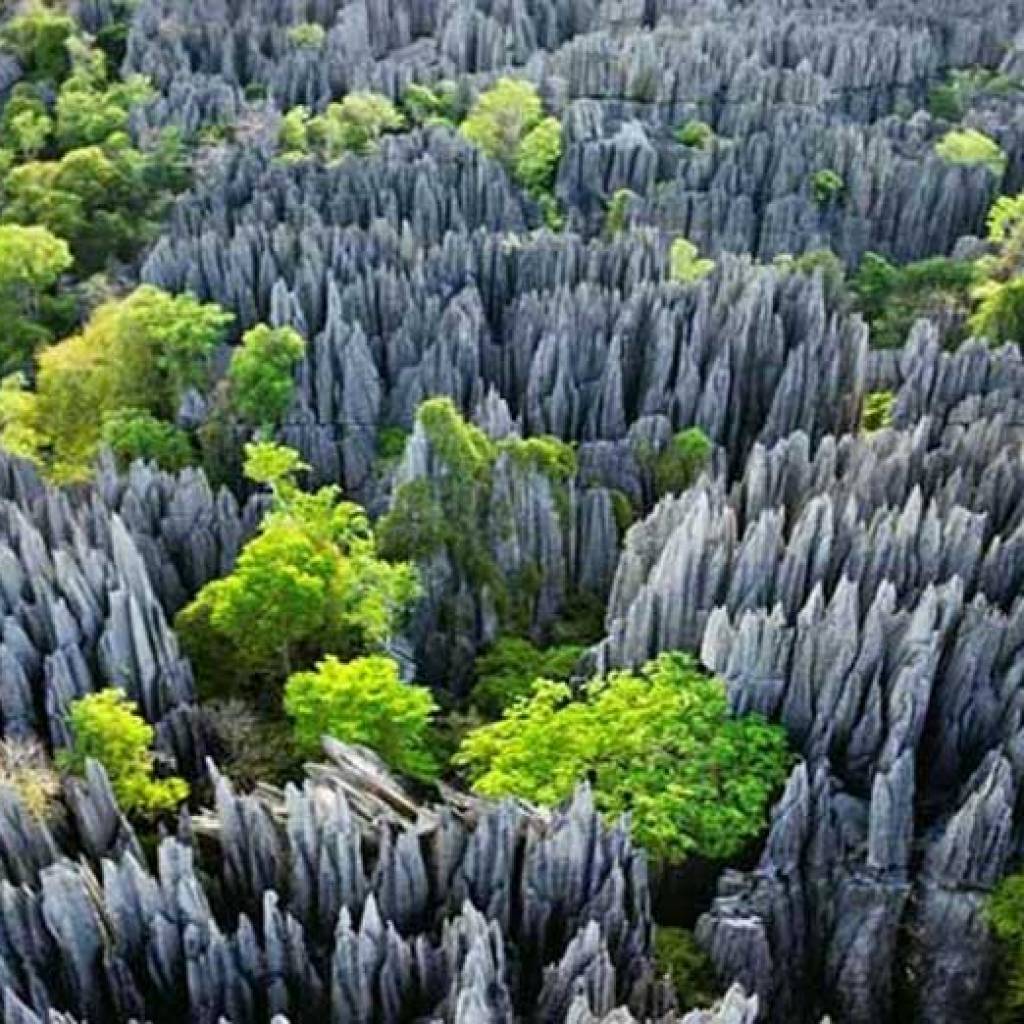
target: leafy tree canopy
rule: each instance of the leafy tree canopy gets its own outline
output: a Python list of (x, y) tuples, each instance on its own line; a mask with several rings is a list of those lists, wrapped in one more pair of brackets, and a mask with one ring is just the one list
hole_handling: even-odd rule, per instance
[(180, 778), (154, 778), (154, 756), (150, 749), (155, 731), (137, 712), (132, 702), (117, 688), (108, 688), (76, 700), (71, 706), (68, 719), (74, 739), (71, 748), (59, 753), (58, 763), (64, 770), (80, 774), (84, 773), (87, 760), (93, 759), (104, 765), (119, 804), (124, 810), (148, 815), (173, 810), (188, 794), (188, 785)]
[(295, 668), (310, 664), (327, 653), (349, 658), (380, 648), (392, 634), (402, 613), (418, 592), (413, 567), (379, 559), (375, 539), (362, 507), (339, 499), (337, 488), (327, 487), (310, 494), (299, 490), (293, 479), (303, 465), (292, 450), (266, 442), (247, 447), (247, 473), (272, 485), (273, 505), (262, 521), (259, 533), (244, 547), (231, 574), (205, 586), (193, 602), (179, 613), (177, 623), (189, 652), (213, 675), (232, 665), (237, 677), (262, 676), (281, 680)]
[(314, 753), (319, 749), (321, 736), (329, 735), (341, 740), (370, 747), (394, 768), (413, 776), (427, 777), (435, 773), (437, 766), (430, 748), (430, 723), (437, 707), (428, 689), (403, 683), (395, 660), (374, 654), (344, 663), (329, 655), (312, 671), (294, 673), (286, 682), (284, 698), (285, 711), (293, 721), (297, 743), (305, 752)]
[(261, 324), (244, 333), (241, 346), (234, 350), (228, 372), (232, 401), (240, 414), (252, 425), (271, 426), (279, 422), (290, 404), (294, 388), (293, 371), (305, 353), (305, 341), (294, 329), (287, 327), (272, 328)]
[(567, 685), (539, 679), (529, 700), (514, 704), (500, 721), (474, 730), (465, 740), (454, 762), (466, 770), (476, 791), (489, 797), (513, 795), (547, 806), (564, 801), (582, 779), (592, 779), (597, 803), (608, 816), (631, 812), (635, 837), (656, 854), (675, 861), (694, 853), (717, 858), (731, 857), (763, 829), (769, 800), (785, 778), (789, 762), (784, 731), (756, 716), (734, 717), (729, 713), (723, 682), (703, 674), (687, 654), (664, 654), (637, 672), (621, 671), (589, 684), (582, 699), (574, 700)]
[(700, 258), (697, 246), (684, 237), (678, 237), (672, 243), (669, 255), (669, 276), (672, 281), (683, 283), (694, 283), (709, 275), (713, 270), (715, 265), (713, 260)]
[(568, 681), (585, 648), (579, 645), (566, 644), (542, 649), (522, 637), (508, 636), (499, 638), (491, 648), (477, 658), (475, 665), (477, 681), (470, 695), (470, 702), (486, 716), (497, 719), (508, 706), (530, 696), (534, 681), (541, 678), (558, 681)]

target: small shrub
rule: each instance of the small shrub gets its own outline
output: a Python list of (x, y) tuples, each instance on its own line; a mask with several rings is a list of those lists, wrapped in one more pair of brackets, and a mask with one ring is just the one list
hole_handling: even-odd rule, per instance
[(109, 688), (88, 695), (72, 703), (69, 713), (69, 722), (73, 737), (72, 747), (59, 753), (58, 764), (62, 769), (77, 774), (84, 774), (87, 760), (94, 759), (103, 765), (119, 804), (124, 811), (150, 815), (173, 810), (188, 794), (188, 785), (178, 777), (160, 779), (154, 778), (154, 756), (150, 749), (155, 731), (137, 712), (133, 703), (119, 689)]
[(264, 324), (260, 324), (243, 334), (241, 346), (234, 350), (228, 371), (232, 403), (245, 420), (254, 425), (271, 426), (278, 424), (291, 404), (294, 387), (294, 369), (301, 361), (305, 352), (305, 340), (291, 327), (271, 328)]
[(892, 414), (895, 398), (894, 392), (888, 390), (880, 390), (869, 393), (865, 397), (861, 420), (861, 427), (866, 432), (873, 432), (890, 427), (892, 422)]
[(329, 655), (312, 671), (292, 674), (285, 686), (284, 709), (294, 723), (295, 737), (300, 749), (312, 754), (319, 751), (321, 736), (329, 735), (348, 743), (363, 745), (373, 749), (393, 768), (416, 777), (429, 777), (436, 772), (437, 766), (431, 752), (430, 725), (437, 708), (428, 689), (401, 682), (396, 661), (384, 656), (368, 656), (344, 663)]
[(973, 296), (978, 304), (976, 310), (970, 319), (970, 329), (975, 336), (987, 338), (993, 344), (1011, 343), (1024, 344), (1024, 276), (1019, 276), (1007, 281), (992, 280), (983, 282), (974, 289)]
[(465, 138), (478, 147), (490, 157), (504, 163), (511, 169), (515, 167), (523, 138), (542, 120), (542, 104), (536, 89), (530, 82), (503, 77), (492, 87), (480, 95), (460, 129)]
[(402, 459), (409, 435), (407, 431), (400, 426), (386, 425), (378, 429), (376, 439), (376, 457), (379, 462), (386, 465), (396, 463)]
[(713, 450), (713, 443), (699, 427), (691, 427), (676, 434), (654, 460), (654, 474), (656, 491), (659, 496), (669, 493), (678, 493), (693, 485), (701, 473), (709, 463)]
[(457, 118), (457, 100), (454, 83), (449, 82), (440, 82), (433, 89), (417, 83), (411, 83), (402, 94), (400, 105), (408, 120), (415, 125), (425, 125), (435, 123), (454, 124)]
[(659, 974), (669, 976), (676, 991), (679, 1006), (682, 1010), (711, 1006), (721, 993), (710, 958), (698, 944), (692, 932), (687, 929), (657, 925), (655, 929), (654, 940), (655, 964)]
[(626, 225), (629, 206), (637, 197), (633, 191), (627, 188), (620, 188), (613, 194), (606, 207), (604, 230), (606, 236), (613, 237), (623, 231)]
[(715, 137), (713, 129), (705, 122), (695, 119), (689, 121), (675, 131), (675, 138), (680, 144), (689, 148), (704, 150), (710, 149)]
[(345, 96), (341, 102), (331, 103), (323, 114), (310, 120), (306, 129), (308, 143), (316, 145), (326, 160), (335, 160), (348, 153), (363, 155), (372, 152), (383, 135), (402, 130), (406, 121), (388, 97), (370, 92), (353, 92)]
[(845, 192), (845, 182), (839, 173), (831, 169), (822, 169), (815, 172), (811, 178), (811, 189), (814, 200), (819, 206), (828, 206), (838, 201)]
[(584, 650), (582, 646), (568, 644), (542, 649), (521, 637), (500, 637), (491, 648), (476, 659), (475, 668), (477, 681), (470, 694), (470, 703), (489, 719), (497, 718), (513, 703), (529, 696), (537, 679), (568, 681)]
[(287, 35), (290, 42), (299, 48), (318, 49), (322, 46), (326, 37), (326, 30), (319, 23), (302, 23), (291, 26), (288, 30)]
[(632, 503), (626, 493), (614, 488), (611, 492), (612, 506), (617, 528), (621, 536), (625, 533), (633, 523), (636, 517)]
[(516, 155), (515, 174), (517, 179), (531, 194), (538, 195), (550, 192), (554, 185), (558, 166), (562, 153), (562, 131), (560, 122), (555, 117), (547, 117), (534, 126), (523, 138)]
[(1007, 156), (995, 141), (975, 128), (949, 130), (936, 144), (935, 151), (938, 156), (949, 163), (969, 166), (984, 166), (1001, 179), (1006, 169)]
[(577, 458), (572, 446), (551, 435), (539, 435), (523, 439), (516, 436), (498, 443), (499, 449), (508, 453), (512, 460), (524, 468), (534, 469), (558, 482), (565, 482), (575, 475), (577, 470)]
[(0, 741), (0, 786), (7, 786), (15, 791), (24, 809), (38, 821), (50, 820), (56, 813), (61, 789), (59, 776), (41, 744), (32, 739), (22, 740), (12, 738)]
[(192, 462), (193, 450), (187, 434), (169, 422), (158, 419), (145, 410), (125, 408), (117, 410), (105, 417), (102, 429), (102, 440), (115, 456), (120, 466), (125, 469), (134, 460), (150, 460), (156, 462), (162, 469), (175, 472)]
[(709, 275), (714, 270), (715, 264), (711, 259), (699, 258), (697, 246), (683, 237), (678, 237), (672, 243), (669, 256), (669, 272), (670, 280), (681, 283), (694, 283)]
[(665, 654), (635, 672), (617, 672), (588, 684), (581, 699), (574, 699), (566, 684), (539, 680), (529, 699), (512, 705), (500, 721), (479, 728), (467, 737), (453, 762), (468, 772), (475, 791), (489, 797), (515, 796), (550, 807), (568, 798), (581, 780), (591, 779), (597, 808), (612, 818), (630, 811), (634, 836), (655, 855), (676, 862), (693, 853), (712, 858), (732, 857), (764, 828), (769, 801), (784, 780), (790, 762), (784, 730), (756, 716), (734, 717), (729, 713), (724, 683), (701, 673), (688, 654)]
[(992, 1017), (997, 1024), (1008, 1024), (1019, 1021), (1024, 1013), (1024, 874), (1015, 874), (1005, 877), (989, 897), (986, 908), (988, 920), (999, 945), (999, 979), (995, 989)]

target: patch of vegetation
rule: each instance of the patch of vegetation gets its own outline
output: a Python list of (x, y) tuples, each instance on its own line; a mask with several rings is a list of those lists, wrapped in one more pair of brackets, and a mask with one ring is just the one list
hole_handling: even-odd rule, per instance
[(305, 467), (293, 450), (268, 442), (247, 444), (246, 475), (271, 489), (273, 503), (256, 536), (244, 546), (230, 575), (209, 583), (177, 617), (175, 625), (201, 680), (225, 680), (216, 691), (220, 696), (232, 695), (227, 683), (234, 679), (248, 689), (261, 682), (277, 685), (292, 673), (331, 654), (349, 659), (382, 649), (419, 590), (414, 569), (406, 563), (391, 564), (378, 556), (376, 539), (362, 507), (340, 500), (337, 487), (326, 487), (312, 493), (300, 491), (294, 479)]
[(655, 927), (654, 940), (655, 965), (660, 975), (669, 975), (676, 992), (680, 1009), (702, 1008), (712, 1006), (722, 993), (709, 957), (697, 943), (693, 933), (685, 928), (660, 926)]
[(409, 433), (400, 426), (390, 425), (379, 427), (376, 438), (376, 457), (379, 462), (386, 465), (397, 463), (403, 457)]
[[(2, 441), (9, 449), (36, 460), (57, 480), (80, 479), (88, 475), (93, 458), (103, 440), (104, 423), (115, 422), (115, 439), (141, 441), (141, 431), (148, 434), (147, 443), (157, 441), (148, 421), (139, 421), (141, 413), (162, 421), (172, 421), (185, 388), (201, 385), (207, 378), (209, 357), (233, 317), (213, 304), (202, 304), (188, 294), (173, 296), (145, 284), (123, 299), (103, 303), (95, 312), (81, 333), (38, 353), (35, 392), (17, 395), (17, 381), (8, 382)], [(171, 439), (165, 430), (161, 444)]]
[(695, 426), (676, 433), (654, 460), (653, 467), (656, 492), (659, 497), (669, 493), (678, 493), (692, 486), (709, 463), (713, 450), (713, 443), (701, 429)]
[(859, 308), (870, 324), (872, 345), (882, 349), (902, 346), (915, 320), (924, 317), (966, 317), (971, 305), (971, 292), (977, 278), (977, 270), (973, 263), (938, 257), (899, 266), (874, 253), (867, 253), (852, 280), (852, 290)]
[(949, 130), (936, 144), (935, 151), (938, 156), (948, 163), (970, 166), (983, 166), (1001, 179), (1005, 171), (1007, 163), (1006, 155), (996, 141), (975, 128)]
[(441, 81), (432, 88), (416, 83), (407, 86), (401, 97), (400, 106), (407, 120), (414, 125), (441, 124), (454, 127), (460, 119), (458, 92), (456, 85), (449, 81)]
[(507, 636), (498, 639), (490, 649), (477, 657), (475, 665), (476, 681), (470, 695), (470, 702), (486, 719), (498, 718), (511, 704), (530, 696), (535, 680), (542, 679), (564, 682), (569, 680), (575, 666), (586, 649), (582, 646), (566, 644), (542, 648), (521, 637)]
[(997, 1024), (1010, 1024), (1020, 1020), (1024, 1010), (1024, 874), (1012, 874), (1003, 879), (987, 900), (987, 918), (999, 945), (999, 980), (994, 990), (991, 1018)]
[(389, 98), (376, 93), (358, 91), (347, 94), (340, 102), (330, 103), (322, 115), (312, 116), (306, 107), (294, 107), (283, 116), (279, 131), (279, 147), (284, 157), (299, 158), (312, 154), (328, 161), (336, 161), (348, 154), (366, 155), (374, 151), (383, 135), (402, 131), (406, 126), (405, 119)]
[(308, 49), (318, 49), (322, 47), (326, 37), (326, 31), (323, 26), (317, 23), (306, 22), (295, 24), (289, 28), (287, 34), (289, 41), (297, 47)]
[(861, 426), (862, 430), (869, 433), (890, 427), (892, 423), (892, 414), (895, 396), (891, 390), (879, 390), (869, 393), (865, 396), (861, 419)]
[(563, 146), (561, 125), (556, 118), (543, 116), (543, 107), (536, 89), (530, 82), (503, 77), (493, 87), (481, 94), (460, 127), (461, 134), (490, 157), (505, 165), (514, 178), (539, 203), (549, 228), (558, 229), (561, 220), (553, 190)]
[(300, 750), (313, 754), (319, 751), (321, 737), (325, 735), (373, 749), (394, 769), (414, 777), (428, 778), (436, 774), (438, 766), (431, 751), (430, 724), (437, 709), (429, 689), (404, 683), (400, 678), (397, 663), (390, 658), (374, 654), (344, 663), (329, 655), (313, 671), (294, 673), (286, 682), (284, 697), (284, 709), (294, 723), (295, 737)]
[(628, 211), (632, 202), (638, 198), (634, 192), (627, 188), (620, 188), (613, 194), (606, 207), (604, 227), (604, 232), (607, 237), (611, 238), (621, 233), (626, 228)]
[(136, 460), (154, 461), (163, 469), (176, 472), (191, 462), (194, 454), (188, 435), (172, 423), (158, 419), (146, 410), (127, 408), (118, 408), (104, 418), (101, 431), (102, 442), (114, 455), (122, 469)]
[(497, 447), (499, 451), (508, 453), (511, 459), (524, 468), (537, 470), (557, 482), (564, 483), (577, 473), (577, 461), (575, 452), (572, 446), (551, 435), (536, 435), (526, 438), (513, 437), (499, 442)]
[(815, 202), (822, 207), (833, 205), (841, 199), (845, 192), (845, 182), (841, 175), (833, 169), (826, 168), (818, 170), (812, 174), (810, 181), (811, 192)]
[(784, 731), (756, 716), (730, 716), (723, 682), (700, 672), (688, 654), (664, 654), (637, 672), (621, 671), (588, 684), (580, 700), (562, 683), (539, 681), (530, 699), (512, 705), (501, 720), (470, 732), (454, 761), (466, 770), (476, 791), (491, 798), (512, 795), (550, 807), (568, 798), (581, 778), (591, 778), (598, 807), (611, 818), (630, 811), (635, 838), (657, 856), (676, 862), (693, 853), (714, 858), (730, 858), (764, 828), (769, 801), (783, 782), (790, 762)]
[(629, 496), (622, 491), (614, 488), (611, 492), (612, 506), (617, 528), (620, 535), (624, 534), (636, 519), (636, 514)]
[(228, 378), (232, 403), (242, 417), (251, 424), (270, 428), (280, 422), (291, 402), (294, 389), (293, 371), (305, 354), (305, 341), (294, 329), (287, 327), (272, 328), (261, 324), (244, 333), (240, 346), (234, 350), (228, 371)]
[(692, 149), (707, 150), (712, 146), (715, 136), (713, 129), (704, 121), (694, 119), (687, 122), (674, 132), (676, 141), (682, 145)]
[(151, 749), (155, 732), (136, 710), (134, 704), (117, 688), (107, 688), (72, 702), (67, 719), (73, 736), (72, 747), (59, 752), (57, 762), (60, 769), (76, 774), (84, 774), (88, 759), (93, 759), (104, 766), (120, 807), (126, 812), (149, 816), (171, 811), (188, 796), (188, 785), (178, 777), (160, 778), (155, 777), (155, 759)]
[(701, 280), (707, 276), (714, 270), (715, 264), (713, 260), (699, 257), (699, 252), (697, 246), (684, 237), (677, 237), (672, 243), (669, 254), (669, 277), (672, 281), (682, 283), (694, 283)]

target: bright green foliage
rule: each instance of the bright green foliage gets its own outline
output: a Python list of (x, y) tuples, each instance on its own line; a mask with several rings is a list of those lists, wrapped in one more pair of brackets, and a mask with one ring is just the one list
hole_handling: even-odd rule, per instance
[(572, 446), (551, 435), (536, 435), (525, 439), (514, 437), (499, 442), (498, 449), (509, 454), (510, 458), (525, 468), (534, 469), (559, 482), (564, 482), (574, 476), (577, 470), (577, 458)]
[(292, 674), (285, 685), (284, 709), (294, 723), (296, 741), (301, 749), (313, 754), (320, 749), (320, 738), (325, 735), (373, 749), (393, 768), (415, 777), (430, 777), (438, 768), (431, 753), (430, 725), (436, 706), (428, 688), (402, 683), (395, 660), (375, 654), (345, 663), (330, 655), (320, 662), (315, 670)]
[(407, 433), (403, 428), (392, 425), (380, 427), (377, 433), (376, 442), (376, 458), (382, 465), (389, 465), (397, 462), (403, 457), (408, 437)]
[(723, 683), (700, 672), (689, 655), (664, 654), (637, 672), (620, 671), (588, 685), (583, 699), (575, 700), (564, 684), (539, 680), (530, 699), (513, 705), (501, 720), (473, 731), (464, 742), (454, 762), (467, 770), (476, 791), (491, 798), (512, 795), (543, 805), (555, 805), (569, 797), (580, 780), (592, 778), (597, 806), (610, 817), (631, 811), (634, 836), (657, 856), (679, 861), (692, 853), (714, 858), (732, 857), (762, 830), (769, 801), (784, 780), (789, 763), (784, 731), (756, 716), (731, 717)]
[(318, 49), (322, 46), (326, 37), (326, 30), (319, 23), (300, 23), (290, 27), (287, 34), (289, 41), (294, 45), (301, 48)]
[(970, 327), (973, 334), (979, 337), (984, 337), (994, 344), (1013, 342), (1024, 345), (1024, 274), (1007, 281), (989, 280), (978, 285), (972, 294), (978, 305), (970, 320)]
[(503, 77), (490, 89), (480, 95), (460, 129), (463, 135), (491, 158), (504, 163), (511, 169), (515, 168), (523, 139), (542, 120), (542, 104), (536, 89), (530, 82)]
[(895, 398), (894, 392), (888, 390), (881, 390), (868, 393), (865, 397), (861, 420), (861, 428), (866, 432), (872, 432), (890, 427), (892, 420), (892, 414)]
[(173, 424), (156, 418), (145, 410), (121, 408), (106, 416), (102, 425), (102, 442), (116, 457), (121, 466), (125, 467), (135, 460), (153, 460), (164, 470), (177, 471), (190, 463), (194, 454), (187, 434)]
[(451, 399), (440, 397), (422, 402), (417, 412), (417, 420), (430, 442), (436, 456), (449, 471), (432, 480), (415, 480), (402, 485), (396, 493), (392, 508), (378, 523), (382, 552), (393, 559), (425, 559), (446, 545), (458, 565), (476, 582), (493, 581), (493, 566), (481, 533), (481, 521), (491, 483), (491, 473), (497, 454), (497, 447), (481, 430), (463, 419)]
[(244, 473), (247, 478), (255, 482), (269, 487), (278, 503), (284, 503), (292, 498), (297, 488), (296, 477), (310, 468), (294, 449), (269, 441), (257, 441), (245, 445)]
[(820, 206), (827, 206), (839, 200), (845, 191), (845, 183), (841, 175), (833, 169), (822, 169), (815, 172), (811, 177), (811, 192), (816, 203)]
[(516, 156), (515, 177), (531, 194), (537, 196), (550, 192), (554, 185), (556, 173), (562, 153), (562, 131), (560, 122), (555, 117), (547, 117), (534, 126), (523, 138)]
[(188, 794), (188, 786), (181, 778), (154, 779), (154, 756), (150, 749), (155, 731), (138, 713), (133, 705), (119, 689), (108, 688), (81, 698), (70, 705), (69, 722), (73, 736), (73, 746), (58, 755), (58, 763), (63, 770), (83, 774), (88, 759), (97, 760), (105, 769), (122, 810), (149, 815), (173, 810)]
[(606, 235), (611, 238), (625, 230), (629, 205), (637, 198), (635, 193), (627, 188), (620, 188), (612, 196), (608, 203), (606, 210), (604, 229)]
[(26, 227), (18, 225), (0, 225), (0, 321), (4, 325), (0, 344), (0, 373), (6, 374), (25, 367), (33, 351), (52, 337), (40, 320), (45, 311), (46, 294), (61, 274), (71, 266), (72, 260), (67, 244), (43, 227)]
[(675, 131), (675, 138), (679, 143), (689, 148), (708, 150), (714, 141), (714, 130), (705, 122), (695, 119), (688, 122)]
[(401, 114), (387, 97), (369, 92), (353, 92), (345, 96), (341, 102), (329, 104), (324, 114), (309, 120), (306, 130), (308, 140), (326, 160), (336, 160), (348, 153), (364, 155), (373, 151), (382, 135), (402, 130), (406, 123)]
[(712, 272), (715, 265), (713, 260), (699, 257), (697, 246), (684, 237), (676, 237), (671, 246), (669, 256), (669, 272), (670, 280), (682, 283), (694, 283), (701, 280)]
[(35, 158), (48, 141), (53, 125), (46, 102), (42, 97), (40, 87), (21, 81), (13, 89), (0, 114), (0, 141), (6, 148), (15, 152), (23, 158)]
[(673, 983), (681, 1009), (708, 1007), (714, 1004), (721, 993), (710, 958), (698, 944), (692, 932), (687, 929), (657, 925), (654, 932), (655, 963), (659, 976), (668, 975)]
[(997, 199), (990, 210), (987, 219), (988, 239), (1004, 254), (1018, 260), (1024, 258), (1024, 191), (1014, 197), (1002, 196)]
[(692, 485), (709, 463), (713, 448), (712, 442), (700, 428), (692, 427), (675, 434), (654, 461), (654, 472), (655, 484), (658, 495), (681, 492)]
[(47, 462), (57, 479), (75, 479), (85, 475), (102, 438), (104, 420), (123, 409), (146, 412), (159, 419), (172, 419), (185, 386), (203, 383), (208, 357), (232, 317), (212, 304), (203, 305), (190, 295), (172, 296), (145, 284), (123, 299), (108, 302), (97, 308), (83, 332), (39, 353), (36, 393), (31, 402), (24, 403), (18, 431), (35, 431), (45, 442)]
[(922, 317), (939, 317), (943, 311), (964, 314), (969, 310), (971, 290), (978, 274), (974, 264), (938, 257), (897, 267), (875, 253), (866, 253), (852, 282), (852, 289), (859, 308), (871, 326), (871, 342), (876, 347), (898, 347), (903, 344), (915, 320)]
[(999, 982), (996, 986), (991, 1016), (995, 1024), (1012, 1024), (1021, 1020), (1024, 1013), (1024, 874), (1016, 874), (1005, 877), (987, 900), (987, 918), (999, 944)]
[(979, 165), (984, 166), (1001, 179), (1006, 169), (1007, 156), (995, 141), (975, 128), (949, 130), (936, 144), (935, 151), (938, 156), (949, 163), (973, 166)]
[(66, 80), (57, 96), (56, 119), (57, 142), (63, 150), (104, 143), (112, 134), (127, 131), (130, 110), (133, 106), (150, 98), (153, 94), (147, 80), (140, 76), (133, 76), (123, 81), (109, 85), (102, 67), (103, 55), (99, 53), (101, 68), (78, 71)]
[(42, 9), (38, 9), (11, 18), (0, 31), (0, 38), (5, 46), (17, 55), (28, 76), (34, 80), (58, 82), (67, 74), (70, 66), (70, 57), (66, 45), (75, 32), (75, 23), (71, 17)]
[(246, 472), (254, 479), (271, 484), (274, 501), (257, 534), (243, 549), (230, 576), (209, 583), (179, 615), (176, 623), (189, 652), (195, 655), (201, 672), (218, 673), (223, 665), (231, 667), (236, 676), (263, 676), (277, 680), (329, 653), (352, 657), (383, 646), (417, 591), (415, 572), (408, 564), (391, 564), (378, 558), (375, 539), (364, 511), (357, 505), (339, 500), (337, 488), (327, 486), (311, 494), (298, 490), (293, 478), (304, 466), (292, 450), (265, 442), (247, 446)]
[(307, 155), (310, 147), (309, 134), (310, 112), (306, 106), (296, 106), (283, 115), (279, 128), (278, 143), (282, 153), (291, 157)]
[(305, 341), (296, 331), (288, 327), (273, 328), (260, 324), (243, 334), (242, 345), (233, 352), (228, 374), (233, 405), (249, 423), (263, 426), (276, 424), (288, 409), (294, 389), (293, 370), (305, 353)]
[(539, 679), (568, 681), (586, 648), (578, 645), (562, 645), (549, 648), (540, 648), (520, 637), (500, 637), (491, 648), (476, 659), (475, 668), (477, 681), (470, 695), (471, 704), (488, 718), (498, 718), (512, 703), (529, 697), (535, 681)]
[(87, 274), (102, 269), (110, 255), (128, 258), (147, 236), (152, 224), (155, 196), (151, 181), (151, 165), (146, 156), (131, 146), (123, 134), (113, 134), (101, 146), (86, 146), (71, 150), (58, 160), (33, 161), (14, 167), (3, 180), (7, 199), (2, 215), (5, 222), (44, 226), (69, 243), (80, 272)]
[(412, 124), (423, 125), (435, 123), (452, 124), (458, 119), (456, 88), (453, 82), (442, 81), (432, 88), (416, 83), (411, 83), (402, 94), (400, 105), (406, 117)]
[(34, 395), (26, 389), (26, 381), (23, 374), (15, 373), (0, 380), (0, 446), (14, 455), (33, 460), (37, 459), (46, 442), (45, 436), (39, 428), (37, 417), (37, 403)]

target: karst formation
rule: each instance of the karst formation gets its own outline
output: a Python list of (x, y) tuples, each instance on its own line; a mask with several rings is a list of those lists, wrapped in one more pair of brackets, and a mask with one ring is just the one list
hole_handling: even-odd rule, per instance
[(9, 0), (0, 13), (0, 1004), (5, 1024), (993, 1024), (1024, 1022), (1024, 2), (997, 0)]

